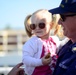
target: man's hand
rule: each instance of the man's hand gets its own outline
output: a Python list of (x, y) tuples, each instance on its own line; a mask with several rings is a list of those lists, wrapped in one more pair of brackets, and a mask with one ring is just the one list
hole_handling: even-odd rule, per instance
[(20, 63), (16, 65), (8, 74), (9, 75), (24, 75), (24, 69), (20, 68), (23, 64), (24, 63)]

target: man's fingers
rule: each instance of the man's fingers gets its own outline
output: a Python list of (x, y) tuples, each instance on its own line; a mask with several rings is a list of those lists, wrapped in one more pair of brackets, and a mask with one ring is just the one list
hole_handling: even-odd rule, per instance
[(22, 62), (18, 64), (15, 66), (18, 68), (24, 64)]
[(19, 75), (24, 75), (24, 73), (25, 73), (23, 68), (19, 68), (17, 71), (18, 74), (19, 72)]
[(18, 68), (17, 71), (24, 71), (24, 69), (22, 68)]

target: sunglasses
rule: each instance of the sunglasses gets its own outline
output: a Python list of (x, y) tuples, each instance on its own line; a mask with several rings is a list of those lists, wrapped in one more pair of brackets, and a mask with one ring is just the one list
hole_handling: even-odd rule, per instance
[(30, 24), (30, 28), (33, 30), (35, 30), (37, 26), (41, 29), (44, 29), (45, 27), (45, 23), (39, 23), (38, 25), (34, 24)]
[(64, 22), (68, 16), (69, 17), (76, 16), (76, 14), (74, 14), (64, 15), (60, 14), (61, 19), (60, 17), (60, 19)]

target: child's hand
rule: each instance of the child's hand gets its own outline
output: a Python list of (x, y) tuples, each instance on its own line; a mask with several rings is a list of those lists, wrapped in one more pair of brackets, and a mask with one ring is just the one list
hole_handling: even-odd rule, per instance
[(47, 65), (50, 64), (51, 60), (51, 59), (50, 55), (48, 58), (46, 57), (47, 55), (43, 57), (42, 56), (42, 61), (43, 65)]

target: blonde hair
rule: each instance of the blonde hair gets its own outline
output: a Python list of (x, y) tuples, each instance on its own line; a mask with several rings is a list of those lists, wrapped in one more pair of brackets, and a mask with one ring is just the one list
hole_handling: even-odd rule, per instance
[(62, 26), (58, 24), (58, 19), (59, 21), (60, 15), (58, 14), (54, 14), (53, 16), (53, 20), (54, 24), (53, 27), (54, 31), (54, 35), (56, 35), (61, 38), (64, 37), (62, 29)]
[(28, 36), (31, 37), (33, 35), (32, 32), (31, 27), (30, 29), (31, 19), (30, 21), (31, 15), (29, 15), (25, 18), (24, 23), (25, 29)]
[[(48, 10), (46, 9), (40, 9), (36, 11), (32, 14), (31, 19), (32, 21), (32, 17), (33, 19), (34, 15), (39, 14), (39, 13), (43, 15), (42, 17), (43, 17), (47, 16), (48, 18), (47, 17), (48, 20), (46, 21), (51, 22), (52, 17), (52, 13), (48, 12)], [(47, 15), (46, 16), (46, 14), (47, 14)]]
[[(45, 12), (46, 10), (47, 12), (49, 11), (45, 9), (41, 9), (36, 11), (31, 15), (29, 15), (25, 18), (24, 23), (25, 29), (28, 36), (31, 37), (33, 34), (31, 27), (30, 29), (31, 20), (31, 16), (35, 15), (35, 14), (40, 12), (41, 11)], [(50, 12), (49, 15), (51, 15)]]
[[(53, 14), (51, 13), (46, 9), (41, 9), (36, 11), (31, 15), (28, 15), (25, 19), (24, 23), (26, 32), (29, 37), (31, 37), (33, 35), (32, 32), (31, 28), (30, 27), (31, 22), (32, 18), (35, 14), (40, 13), (41, 14), (42, 12), (42, 15), (45, 11), (45, 15), (47, 12), (48, 15), (48, 19), (49, 17), (48, 22), (50, 21), (51, 23), (54, 23), (52, 25), (53, 35), (57, 35), (59, 37), (63, 37), (64, 36), (62, 31), (61, 33), (62, 28), (61, 25), (58, 25), (58, 21), (60, 17), (58, 14), (51, 15)], [(51, 21), (51, 20), (52, 18), (52, 22)]]
[[(59, 20), (60, 16), (59, 14), (54, 14), (53, 16), (52, 13), (49, 12), (47, 9), (40, 9), (40, 10), (38, 10), (32, 14), (31, 18), (33, 18), (35, 14), (40, 13), (41, 14), (41, 13), (44, 14), (43, 16), (45, 16), (45, 14), (47, 14), (48, 20), (46, 21), (51, 22), (52, 24), (51, 24), (51, 32), (53, 30), (53, 35), (57, 35), (58, 37), (63, 37), (64, 36), (62, 31), (62, 28), (61, 25), (58, 25), (58, 20)], [(32, 20), (32, 19), (31, 20)]]

